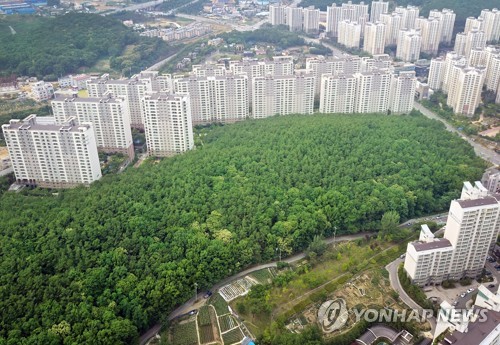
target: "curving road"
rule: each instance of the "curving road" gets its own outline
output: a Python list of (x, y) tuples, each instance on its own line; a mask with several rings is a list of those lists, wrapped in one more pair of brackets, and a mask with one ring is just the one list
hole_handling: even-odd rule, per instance
[(430, 110), (426, 108), (422, 105), (416, 101), (414, 103), (414, 108), (420, 111), (422, 114), (431, 119), (434, 119), (442, 122), (445, 126), (448, 131), (453, 132), (458, 134), (472, 146), (473, 146), (476, 154), (483, 159), (488, 161), (494, 165), (500, 165), (500, 155), (493, 150), (487, 148), (472, 140), (466, 136), (460, 131), (451, 125), (446, 121)]
[[(386, 266), (386, 270), (389, 272), (389, 276), (391, 287), (398, 293), (401, 300), (410, 308), (415, 310), (421, 311), (422, 307), (410, 298), (402, 287), (399, 281), (398, 272), (398, 268), (401, 263), (403, 263), (403, 259), (399, 258)], [(431, 333), (434, 334), (436, 327), (436, 317), (431, 317), (427, 319), (431, 327)]]

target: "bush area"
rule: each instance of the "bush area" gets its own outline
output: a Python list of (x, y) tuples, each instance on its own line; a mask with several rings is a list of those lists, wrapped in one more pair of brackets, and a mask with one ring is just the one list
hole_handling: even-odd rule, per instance
[(451, 199), (456, 198), (464, 180), (475, 180), (481, 176), (485, 165), (462, 139), (445, 131), (442, 124), (414, 113), (407, 116), (362, 115), (358, 114), (272, 117), (264, 120), (252, 120), (215, 128), (207, 133), (202, 148), (169, 159), (144, 164), (137, 169), (127, 169), (121, 174), (105, 176), (89, 188), (62, 190), (54, 196), (48, 191), (38, 189), (16, 193), (4, 193), (0, 198), (0, 217), (2, 221), (0, 275), (0, 344), (8, 338), (11, 343), (76, 344), (98, 343), (127, 344), (134, 342), (139, 333), (192, 295), (194, 282), (205, 288), (251, 264), (275, 259), (278, 245), (285, 254), (305, 249), (316, 235), (329, 237), (337, 227), (337, 235), (379, 229), (382, 216), (387, 210), (396, 211), (402, 220), (446, 209)]
[[(76, 72), (81, 68), (90, 68), (101, 58), (110, 58), (110, 67), (120, 72), (126, 68), (127, 73), (140, 71), (171, 51), (170, 47), (162, 39), (142, 37), (127, 28), (118, 20), (94, 14), (70, 13), (56, 18), (45, 17), (7, 16), (0, 23), (0, 74), (7, 75), (13, 73), (20, 75), (27, 75), (50, 80), (54, 80), (63, 75)], [(12, 36), (9, 25), (15, 30), (16, 34)]]
[[(242, 32), (236, 31), (221, 34), (219, 37), (223, 38), (228, 44), (235, 43), (235, 44), (244, 43), (250, 45), (261, 43), (265, 43), (272, 44), (282, 49), (289, 48), (289, 47), (305, 45), (305, 40), (293, 32), (288, 31), (285, 27), (279, 26), (275, 27), (265, 24), (259, 29), (252, 31), (246, 31)], [(319, 45), (316, 49), (320, 49)]]

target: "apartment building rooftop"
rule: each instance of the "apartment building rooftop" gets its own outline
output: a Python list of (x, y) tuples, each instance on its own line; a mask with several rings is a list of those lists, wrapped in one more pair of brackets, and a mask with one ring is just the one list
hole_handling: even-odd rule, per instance
[(5, 129), (14, 129), (32, 131), (53, 131), (76, 132), (81, 132), (82, 130), (86, 130), (92, 126), (87, 123), (83, 123), (79, 124), (76, 119), (77, 118), (72, 117), (67, 120), (66, 123), (58, 125), (53, 117), (45, 117), (44, 120), (39, 122), (36, 115), (32, 114), (22, 120), (14, 119), (10, 120), (9, 124), (2, 125)]
[(462, 200), (457, 200), (461, 207), (466, 208), (476, 207), (480, 206), (493, 205), (498, 203), (497, 199), (493, 197), (487, 197), (478, 199)]
[(500, 313), (494, 311), (488, 310), (485, 314), (485, 320), (478, 320), (475, 322), (470, 322), (468, 326), (468, 331), (463, 333), (456, 331), (446, 336), (441, 344), (452, 345), (461, 345), (482, 344), (483, 340), (495, 331), (495, 328), (500, 327)]
[(418, 243), (420, 242), (414, 242), (413, 245), (416, 251), (419, 252), (444, 248), (452, 248), (452, 246), (449, 240), (445, 239), (438, 239), (438, 240), (430, 242)]
[(75, 97), (67, 97), (58, 95), (57, 97), (52, 100), (58, 102), (69, 102), (90, 103), (94, 103), (98, 102), (103, 103), (119, 103), (123, 101), (123, 99), (118, 97), (110, 97), (112, 96), (104, 97), (87, 97), (83, 98)]

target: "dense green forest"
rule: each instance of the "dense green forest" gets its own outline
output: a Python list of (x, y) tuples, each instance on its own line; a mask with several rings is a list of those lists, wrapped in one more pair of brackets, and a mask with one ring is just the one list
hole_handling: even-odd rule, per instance
[(306, 45), (305, 40), (296, 33), (289, 31), (285, 26), (272, 26), (269, 24), (264, 24), (261, 28), (253, 31), (245, 31), (241, 32), (237, 31), (233, 31), (219, 35), (222, 38), (229, 44), (234, 43), (236, 44), (243, 43), (250, 45), (258, 43), (267, 43), (275, 45), (280, 48), (284, 49), (288, 47)]
[[(13, 74), (34, 76), (51, 80), (63, 75), (76, 72), (82, 67), (90, 68), (100, 59), (109, 57), (111, 68), (119, 72), (133, 73), (137, 72), (169, 54), (173, 50), (163, 40), (154, 38), (141, 37), (125, 26), (118, 20), (93, 14), (72, 13), (53, 18), (29, 16), (7, 16), (0, 21), (0, 74), (8, 75)], [(14, 30), (16, 34), (12, 34), (10, 27)]]
[(130, 168), (121, 174), (104, 177), (89, 188), (53, 192), (37, 189), (20, 193), (4, 193), (0, 198), (0, 344), (130, 344), (135, 342), (139, 333), (191, 296), (194, 282), (203, 289), (253, 263), (275, 259), (277, 246), (285, 253), (302, 250), (317, 236), (330, 236), (337, 227), (337, 235), (379, 229), (381, 216), (388, 210), (396, 211), (402, 219), (447, 209), (451, 199), (458, 197), (462, 181), (480, 178), (485, 163), (475, 156), (472, 148), (459, 137), (444, 130), (443, 124), (413, 113), (405, 116), (363, 115), (328, 115), (276, 117), (213, 128), (197, 137), (199, 148), (183, 155), (145, 164), (139, 168)]
[[(474, 1), (464, 0), (396, 0), (392, 2), (393, 9), (396, 6), (404, 6), (411, 5), (421, 7), (420, 15), (428, 16), (430, 10), (446, 8), (452, 9), (457, 13), (456, 22), (456, 27), (460, 28), (464, 27), (466, 18), (470, 16), (478, 16), (482, 9), (500, 8), (500, 0), (478, 0)], [(333, 3), (341, 4), (348, 1), (342, 0), (302, 0), (299, 6), (309, 6), (313, 5), (320, 9), (324, 10)], [(354, 3), (358, 3), (364, 0), (351, 0)], [(372, 2), (365, 0), (365, 4)]]

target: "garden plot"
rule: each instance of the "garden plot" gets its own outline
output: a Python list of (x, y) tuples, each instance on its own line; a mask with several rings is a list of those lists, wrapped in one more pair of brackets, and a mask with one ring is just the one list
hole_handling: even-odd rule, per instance
[(236, 328), (234, 329), (222, 334), (224, 345), (229, 345), (238, 343), (239, 344), (243, 340), (244, 336), (244, 335), (240, 328)]
[(230, 302), (238, 297), (246, 295), (249, 291), (252, 286), (260, 283), (254, 278), (249, 276), (246, 276), (243, 278), (235, 281), (231, 283), (220, 288), (219, 292), (226, 302)]
[(238, 323), (232, 315), (226, 314), (226, 315), (219, 317), (219, 323), (221, 332), (226, 332), (238, 326)]
[(209, 305), (207, 305), (200, 308), (197, 318), (198, 324), (198, 330), (201, 344), (206, 344), (211, 343), (216, 341), (220, 341), (219, 331), (217, 324), (217, 318), (214, 307)]
[(195, 321), (187, 321), (189, 322), (180, 323), (175, 325), (172, 331), (172, 343), (175, 345), (198, 345), (198, 341), (197, 330)]

